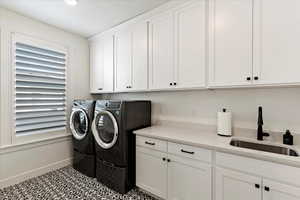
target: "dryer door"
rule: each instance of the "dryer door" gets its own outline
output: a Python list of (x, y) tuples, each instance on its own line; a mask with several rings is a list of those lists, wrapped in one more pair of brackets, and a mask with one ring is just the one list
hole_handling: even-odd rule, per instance
[(98, 113), (97, 111), (94, 120), (92, 124), (92, 131), (95, 139), (97, 143), (100, 147), (104, 149), (108, 149), (114, 146), (117, 141), (118, 137), (118, 125), (116, 120), (112, 113), (108, 111), (99, 111)]
[(89, 120), (87, 114), (84, 110), (79, 108), (75, 108), (74, 110), (73, 108), (70, 118), (70, 128), (73, 135), (75, 139), (80, 140), (81, 140), (87, 135), (89, 128)]

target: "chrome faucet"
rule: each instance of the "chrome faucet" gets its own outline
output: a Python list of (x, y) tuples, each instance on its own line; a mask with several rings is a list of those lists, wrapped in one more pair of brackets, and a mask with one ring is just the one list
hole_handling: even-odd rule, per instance
[(260, 106), (258, 110), (258, 120), (257, 124), (258, 122), (257, 135), (257, 140), (258, 140), (262, 141), (264, 136), (269, 136), (269, 133), (264, 132), (263, 129), (263, 116), (262, 107)]

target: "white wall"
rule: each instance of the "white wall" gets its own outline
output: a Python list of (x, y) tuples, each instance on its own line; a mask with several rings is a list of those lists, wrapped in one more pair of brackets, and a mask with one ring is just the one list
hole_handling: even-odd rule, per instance
[(300, 134), (300, 87), (296, 88), (272, 88), (250, 89), (239, 89), (191, 91), (158, 92), (140, 93), (128, 93), (108, 95), (105, 95), (101, 98), (124, 99), (144, 99), (152, 101), (153, 109), (152, 117), (154, 121), (159, 120), (187, 121), (190, 122), (201, 123), (216, 124), (216, 113), (224, 107), (233, 112), (234, 119), (233, 122), (235, 127), (256, 129), (257, 119), (257, 109), (260, 104), (264, 109), (264, 127), (265, 129), (277, 132), (278, 131), (282, 132), (286, 129), (290, 129), (294, 133)]
[(33, 144), (7, 148), (0, 150), (0, 188), (2, 188), (25, 180), (32, 177), (38, 176), (52, 170), (60, 168), (71, 164), (72, 160), (71, 142), (70, 139), (65, 137), (60, 139), (50, 140)]
[(87, 39), (64, 31), (48, 25), (17, 14), (8, 10), (0, 8), (1, 53), (0, 90), (0, 187), (16, 182), (29, 177), (43, 173), (47, 171), (70, 163), (72, 155), (70, 137), (70, 135), (42, 142), (35, 142), (31, 144), (17, 145), (16, 147), (12, 142), (12, 136), (13, 132), (12, 125), (12, 110), (13, 106), (12, 91), (12, 70), (10, 50), (11, 46), (11, 37), (12, 33), (19, 33), (27, 35), (31, 37), (62, 45), (68, 49), (68, 54), (69, 62), (67, 76), (67, 90), (68, 114), (73, 100), (79, 98), (90, 98), (89, 89), (89, 49)]

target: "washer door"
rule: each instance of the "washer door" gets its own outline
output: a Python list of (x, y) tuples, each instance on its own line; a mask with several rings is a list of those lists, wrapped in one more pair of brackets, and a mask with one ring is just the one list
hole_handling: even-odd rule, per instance
[(104, 149), (108, 149), (114, 146), (118, 138), (118, 125), (116, 120), (112, 113), (108, 111), (99, 111), (95, 116), (94, 120), (92, 124), (92, 131), (95, 139), (98, 145)]
[(89, 120), (87, 114), (84, 110), (79, 108), (75, 108), (74, 110), (73, 108), (70, 118), (70, 128), (73, 135), (77, 140), (81, 140), (87, 135), (89, 128)]

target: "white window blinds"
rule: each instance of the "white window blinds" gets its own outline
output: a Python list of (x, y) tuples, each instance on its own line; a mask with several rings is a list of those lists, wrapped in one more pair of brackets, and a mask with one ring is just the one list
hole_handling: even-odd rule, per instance
[(15, 131), (17, 136), (61, 130), (65, 130), (66, 126), (66, 54), (55, 50), (33, 45), (20, 42), (15, 42), (14, 54), (15, 70)]

